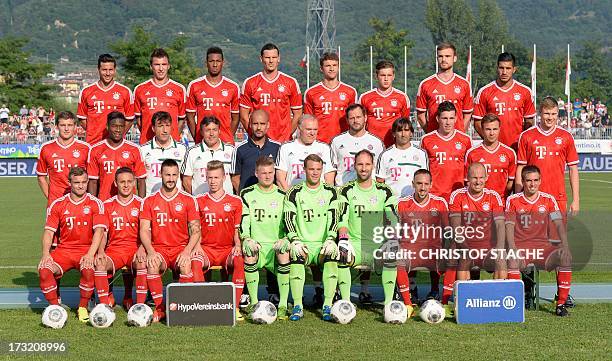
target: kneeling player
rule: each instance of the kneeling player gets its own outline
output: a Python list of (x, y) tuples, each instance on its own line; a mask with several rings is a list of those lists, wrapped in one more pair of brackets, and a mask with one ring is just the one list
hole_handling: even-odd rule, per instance
[(290, 270), (290, 286), (293, 298), (294, 304), (290, 320), (295, 321), (302, 319), (304, 315), (302, 302), (305, 279), (305, 265), (315, 265), (323, 268), (324, 300), (322, 314), (323, 320), (331, 320), (331, 307), (337, 284), (337, 264), (338, 248), (335, 241), (337, 234), (338, 212), (338, 192), (333, 186), (322, 183), (321, 178), (323, 166), (323, 160), (317, 154), (309, 154), (304, 161), (304, 168), (307, 180), (298, 184), (289, 189), (284, 201), (285, 223), (288, 232), (286, 237), (291, 241), (290, 250), (291, 265)]
[[(523, 192), (510, 196), (507, 201), (506, 208), (507, 213), (506, 228), (506, 235), (508, 242), (508, 249), (513, 251), (524, 250), (525, 259), (508, 259), (508, 275), (510, 279), (522, 279), (519, 271), (529, 264), (533, 264), (540, 269), (544, 269), (548, 271), (557, 270), (557, 297), (556, 316), (567, 316), (568, 312), (565, 305), (570, 289), (572, 272), (571, 267), (572, 258), (560, 208), (552, 195), (539, 191), (541, 180), (541, 174), (538, 166), (528, 165), (521, 169)], [(561, 240), (559, 244), (550, 242), (549, 231), (550, 220), (554, 224)]]
[[(88, 322), (88, 316), (87, 305), (93, 293), (94, 287), (94, 257), (107, 227), (102, 201), (87, 193), (88, 176), (85, 170), (79, 167), (72, 167), (68, 176), (71, 189), (69, 194), (59, 198), (52, 203), (48, 209), (46, 222), (42, 240), (42, 255), (38, 268), (41, 289), (49, 304), (58, 305), (57, 284), (56, 280), (62, 277), (64, 273), (72, 269), (79, 269), (81, 275), (79, 284), (80, 296), (78, 311), (78, 317), (81, 322)], [(52, 252), (51, 247), (54, 235), (57, 230), (60, 230), (60, 243)]]
[(158, 322), (166, 316), (163, 301), (163, 286), (161, 276), (168, 268), (180, 272), (179, 282), (183, 283), (192, 282), (191, 261), (191, 251), (201, 240), (200, 221), (196, 200), (189, 194), (176, 188), (179, 177), (178, 163), (171, 159), (166, 159), (161, 166), (162, 188), (144, 199), (140, 214), (140, 239), (147, 253), (147, 285), (155, 304), (155, 308), (153, 321)]
[[(118, 191), (117, 195), (104, 202), (107, 219), (108, 229), (106, 240), (104, 238), (99, 247), (95, 262), (95, 284), (100, 302), (110, 305), (115, 304), (110, 299), (108, 277), (114, 275), (117, 270), (128, 267), (130, 273), (136, 272), (137, 303), (145, 303), (147, 290), (146, 283), (146, 253), (143, 246), (139, 246), (138, 234), (139, 230), (139, 217), (142, 199), (134, 195), (135, 176), (132, 170), (126, 167), (120, 167), (115, 174), (115, 185)], [(132, 294), (125, 294), (123, 300), (123, 305), (126, 311), (133, 305)]]
[[(439, 274), (443, 265), (442, 260), (437, 258), (437, 253), (443, 246), (443, 235), (444, 229), (448, 224), (448, 206), (444, 198), (430, 194), (432, 183), (431, 173), (426, 169), (420, 169), (415, 172), (412, 183), (414, 190), (413, 195), (400, 199), (398, 206), (398, 211), (401, 222), (410, 227), (409, 239), (402, 239), (400, 246), (402, 250), (406, 250), (411, 257), (398, 266), (398, 272), (397, 281), (399, 290), (406, 305), (412, 306), (409, 284), (409, 272), (420, 268)], [(430, 295), (438, 294), (439, 284), (432, 281)]]
[[(194, 248), (191, 261), (195, 282), (204, 282), (204, 274), (211, 266), (221, 266), (232, 273), (232, 281), (235, 285), (235, 301), (239, 302), (244, 286), (244, 264), (238, 230), (242, 213), (242, 206), (240, 198), (226, 192), (223, 187), (226, 175), (223, 162), (216, 160), (212, 160), (207, 164), (206, 179), (209, 188), (208, 192), (197, 196), (197, 200), (202, 231), (201, 242)], [(244, 319), (239, 312), (239, 307), (236, 307), (236, 320)]]
[[(362, 150), (356, 153), (354, 166), (357, 178), (343, 186), (340, 190), (340, 206), (339, 243), (338, 286), (343, 300), (350, 300), (351, 278), (350, 266), (359, 265), (373, 266), (375, 248), (372, 239), (374, 228), (383, 225), (390, 224), (394, 226), (397, 222), (397, 199), (388, 185), (373, 181), (372, 176), (374, 165), (374, 155), (367, 150)], [(392, 301), (396, 282), (397, 270), (395, 261), (383, 260), (382, 282), (386, 304)]]
[[(459, 261), (457, 276), (459, 280), (470, 280), (470, 268), (486, 269), (491, 272), (495, 272), (494, 279), (504, 279), (506, 275), (506, 265), (501, 258), (493, 259), (489, 253), (492, 248), (500, 250), (505, 248), (505, 230), (503, 208), (500, 197), (495, 191), (485, 188), (485, 183), (487, 179), (486, 167), (481, 163), (473, 163), (468, 166), (467, 187), (456, 190), (452, 193), (449, 204), (449, 217), (450, 223), (454, 230), (454, 243), (457, 249), (467, 250)], [(445, 286), (447, 281), (445, 277)]]
[(289, 242), (285, 236), (285, 232), (283, 220), (283, 201), (286, 194), (274, 184), (275, 171), (273, 158), (263, 156), (256, 160), (255, 175), (258, 179), (258, 183), (242, 190), (241, 195), (243, 207), (240, 231), (243, 246), (245, 277), (247, 288), (249, 292), (251, 305), (255, 305), (258, 301), (259, 269), (265, 268), (272, 272), (276, 273), (280, 297), (277, 318), (282, 319), (287, 319), (287, 303), (289, 291)]

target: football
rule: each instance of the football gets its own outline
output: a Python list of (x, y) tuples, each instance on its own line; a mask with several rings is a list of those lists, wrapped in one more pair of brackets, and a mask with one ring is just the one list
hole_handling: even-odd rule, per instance
[(62, 307), (58, 305), (50, 305), (46, 307), (42, 315), (42, 323), (47, 327), (57, 329), (63, 328), (67, 320), (68, 316), (66, 310)]
[(109, 306), (105, 304), (97, 304), (92, 310), (89, 315), (89, 321), (92, 326), (96, 328), (106, 328), (112, 325), (114, 321), (116, 316), (114, 310)]
[(444, 320), (445, 316), (445, 310), (442, 304), (438, 301), (434, 299), (429, 299), (422, 304), (419, 314), (421, 319), (425, 322), (431, 324), (436, 324), (440, 323)]
[(354, 305), (350, 301), (344, 300), (339, 300), (332, 305), (331, 311), (331, 315), (333, 320), (338, 323), (343, 324), (347, 324), (351, 322), (355, 318), (356, 314), (356, 309)]
[(403, 303), (399, 301), (392, 301), (388, 304), (384, 306), (384, 320), (386, 323), (397, 324), (403, 324), (407, 319), (407, 309)]
[(271, 302), (267, 301), (259, 301), (255, 306), (252, 312), (251, 317), (253, 322), (259, 324), (271, 324), (276, 320), (277, 316), (277, 310), (275, 306)]
[(129, 310), (127, 314), (127, 319), (128, 325), (138, 327), (145, 327), (149, 326), (152, 322), (153, 318), (153, 311), (148, 305), (140, 303), (141, 304), (134, 304)]

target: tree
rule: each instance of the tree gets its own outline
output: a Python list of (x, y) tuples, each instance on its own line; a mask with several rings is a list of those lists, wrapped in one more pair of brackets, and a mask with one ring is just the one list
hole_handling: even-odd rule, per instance
[(572, 94), (582, 98), (587, 97), (592, 97), (607, 101), (612, 99), (612, 71), (609, 65), (609, 59), (603, 51), (603, 43), (599, 40), (586, 42), (582, 49), (576, 54), (575, 61), (575, 73), (577, 80), (573, 84)]
[(24, 38), (6, 37), (0, 39), (0, 102), (7, 105), (15, 113), (21, 105), (25, 104), (48, 107), (54, 106), (52, 92), (55, 88), (52, 86), (43, 84), (42, 79), (46, 74), (53, 71), (52, 65), (48, 64), (42, 64), (30, 63), (28, 59), (31, 55), (22, 49), (28, 44), (29, 40)]
[[(369, 78), (366, 74), (369, 74), (370, 50), (371, 45), (373, 49), (373, 59), (374, 65), (381, 60), (387, 60), (394, 63), (397, 75), (403, 67), (404, 61), (404, 47), (407, 47), (407, 59), (411, 58), (411, 50), (414, 45), (413, 41), (408, 38), (408, 31), (404, 29), (396, 30), (393, 20), (384, 20), (374, 17), (368, 21), (374, 31), (375, 32), (357, 45), (356, 50), (353, 54), (352, 61), (347, 61), (343, 60), (342, 67), (342, 73), (343, 81), (346, 81), (357, 88), (360, 93), (370, 89)], [(401, 77), (396, 75), (396, 84), (402, 80)]]
[(150, 78), (151, 77), (150, 62), (150, 55), (155, 48), (163, 47), (167, 52), (170, 58), (170, 62), (171, 66), (169, 74), (171, 78), (180, 83), (185, 84), (196, 78), (200, 71), (195, 65), (193, 56), (186, 49), (188, 38), (182, 35), (176, 37), (164, 46), (156, 39), (152, 33), (139, 26), (135, 26), (132, 30), (132, 37), (128, 40), (121, 40), (111, 44), (111, 49), (119, 55), (118, 60), (123, 72), (122, 80), (127, 86), (132, 87)]
[(468, 47), (471, 45), (472, 35), (474, 33), (476, 25), (471, 9), (468, 5), (465, 0), (450, 0), (446, 1), (436, 0), (428, 0), (426, 6), (425, 23), (432, 36), (433, 44), (438, 44), (444, 41), (449, 41), (453, 43), (461, 54), (467, 54)]

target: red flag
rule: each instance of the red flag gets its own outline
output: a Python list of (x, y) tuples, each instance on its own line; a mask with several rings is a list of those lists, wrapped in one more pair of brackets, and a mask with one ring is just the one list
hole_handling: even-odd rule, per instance
[(470, 45), (469, 50), (467, 63), (466, 74), (466, 79), (470, 86), (471, 89), (472, 83), (472, 50)]
[(306, 64), (307, 60), (307, 56), (305, 54), (304, 56), (300, 62), (299, 66), (303, 68), (306, 68), (307, 62)]

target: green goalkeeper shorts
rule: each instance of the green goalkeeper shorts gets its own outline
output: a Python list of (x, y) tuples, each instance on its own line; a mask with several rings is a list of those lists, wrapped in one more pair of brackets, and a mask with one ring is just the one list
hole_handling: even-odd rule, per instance
[(260, 243), (260, 248), (258, 252), (259, 256), (258, 257), (258, 261), (257, 265), (258, 269), (265, 268), (271, 272), (276, 273), (276, 253), (274, 249), (274, 243)]
[(307, 247), (308, 251), (307, 258), (305, 261), (305, 265), (315, 265), (322, 266), (322, 264), (320, 254), (322, 246), (322, 243), (318, 242), (304, 242), (304, 245)]

